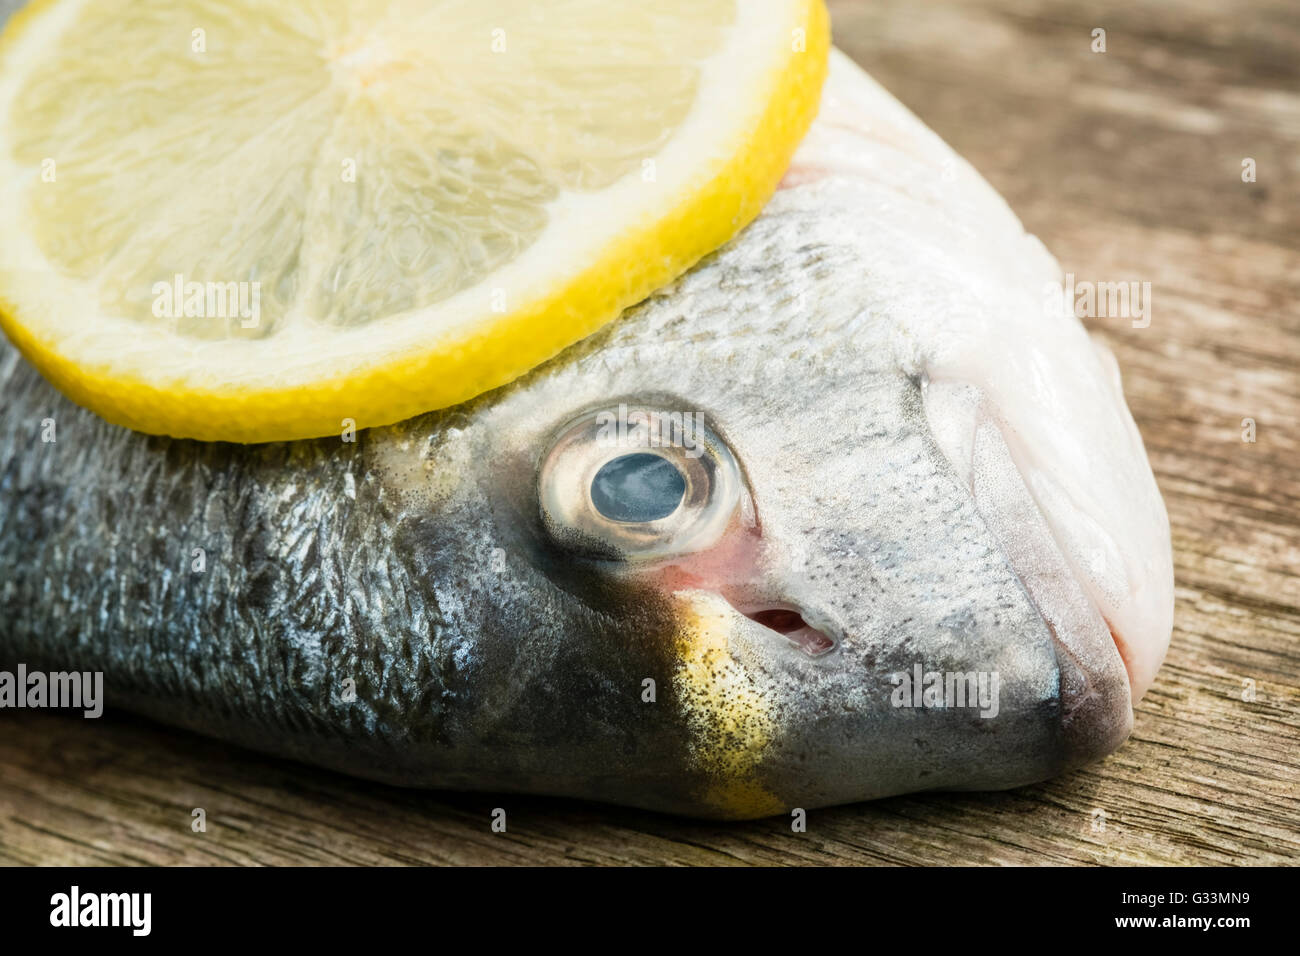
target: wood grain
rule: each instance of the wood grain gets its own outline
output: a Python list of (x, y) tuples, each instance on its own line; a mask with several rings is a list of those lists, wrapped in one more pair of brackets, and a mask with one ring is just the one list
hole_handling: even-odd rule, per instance
[[(920, 795), (813, 812), (806, 834), (793, 834), (784, 818), (729, 826), (554, 800), (407, 792), (270, 759), (132, 718), (111, 716), (95, 723), (39, 713), (11, 711), (0, 718), (0, 862), (91, 864), (445, 864), (1294, 863), (1300, 857), (1300, 308), (1300, 11), (1291, 0), (1141, 2), (1085, 0), (843, 0), (831, 3), (837, 42), (982, 171), (1071, 271), (1084, 280), (1152, 282), (1152, 323), (1140, 330), (1119, 319), (1091, 323), (1118, 355), (1128, 396), (1170, 511), (1176, 560), (1177, 620), (1167, 663), (1140, 707), (1132, 739), (1107, 761), (1048, 783), (1005, 793)], [(508, 833), (491, 834), (488, 815), (498, 805), (509, 810)], [(1258, 182), (1242, 183), (1241, 162), (1249, 156), (1258, 162)], [(1091, 53), (1091, 30), (1107, 30), (1107, 53)], [(207, 833), (191, 832), (192, 809), (207, 811)], [(1256, 442), (1241, 440), (1245, 417), (1256, 421)], [(1104, 830), (1094, 829), (1095, 810), (1106, 813)]]

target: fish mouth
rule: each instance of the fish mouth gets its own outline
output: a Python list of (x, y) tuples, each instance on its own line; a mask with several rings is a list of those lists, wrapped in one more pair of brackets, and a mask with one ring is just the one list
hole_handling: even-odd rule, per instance
[(1063, 769), (1080, 766), (1114, 751), (1132, 730), (1133, 676), (1121, 650), (1126, 644), (1106, 616), (1088, 584), (1090, 569), (1059, 540), (1014, 451), (1019, 437), (1009, 429), (976, 388), (964, 384), (936, 388), (929, 384), (926, 405), (934, 436), (970, 492), (974, 504), (999, 545), (1051, 639), (1057, 661)]
[(1113, 629), (1054, 536), (1045, 516), (1015, 467), (1000, 428), (990, 420), (979, 425), (975, 444), (977, 461), (974, 497), (976, 507), (1002, 546), (1008, 562), (1051, 637), (1056, 656), (1059, 684), (1058, 694), (1063, 742), (1063, 769), (1085, 764), (1108, 754), (1122, 744), (1133, 727), (1131, 680)]

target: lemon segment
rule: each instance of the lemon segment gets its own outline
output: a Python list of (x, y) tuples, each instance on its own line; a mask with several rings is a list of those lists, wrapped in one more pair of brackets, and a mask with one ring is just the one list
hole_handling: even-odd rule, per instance
[(769, 198), (815, 114), (830, 44), (822, 0), (659, 0), (652, 4), (581, 0), (542, 5), (531, 0), (402, 0), (265, 4), (256, 0), (39, 0), (15, 16), (0, 39), (0, 326), (59, 389), (113, 422), (156, 434), (246, 442), (303, 438), (398, 421), (507, 383), (604, 324), (731, 238)]

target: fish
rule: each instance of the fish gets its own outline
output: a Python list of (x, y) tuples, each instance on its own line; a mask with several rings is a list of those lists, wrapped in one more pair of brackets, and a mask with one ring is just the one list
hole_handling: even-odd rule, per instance
[(109, 710), (124, 710), (274, 755), (394, 786), (572, 798), (702, 818), (750, 819), (919, 791), (1001, 790), (1043, 781), (1108, 755), (1123, 743), (1164, 656), (1172, 630), (1173, 578), (1168, 519), (1112, 355), (1076, 318), (1057, 262), (975, 170), (845, 55), (834, 51), (818, 117), (774, 198), (737, 238), (617, 320), (511, 384), (462, 404), (389, 426), (308, 441), (246, 445), (175, 440), (114, 427), (61, 396), (6, 342), (0, 352), (0, 668), (102, 673)]

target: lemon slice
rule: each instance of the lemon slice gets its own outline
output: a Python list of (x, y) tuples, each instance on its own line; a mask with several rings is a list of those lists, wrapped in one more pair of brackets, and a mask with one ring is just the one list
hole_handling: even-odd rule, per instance
[(13, 18), (0, 41), (0, 324), (23, 353), (66, 394), (115, 423), (174, 436), (246, 442), (310, 437), (394, 421), (461, 401), (509, 381), (610, 320), (732, 237), (770, 197), (816, 111), (829, 49), (828, 21), (821, 0), (369, 0), (264, 3), (254, 0), (39, 0)]

